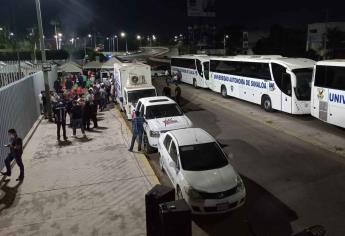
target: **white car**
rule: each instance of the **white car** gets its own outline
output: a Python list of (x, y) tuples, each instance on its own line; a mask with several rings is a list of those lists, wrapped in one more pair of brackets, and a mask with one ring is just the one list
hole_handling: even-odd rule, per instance
[(160, 154), (160, 165), (163, 171), (165, 171), (176, 190), (176, 195), (178, 199), (184, 198), (190, 206), (194, 214), (211, 214), (228, 212), (242, 206), (245, 202), (246, 192), (244, 184), (240, 176), (234, 169), (229, 162), (227, 156), (213, 137), (205, 131), (199, 128), (190, 128), (171, 131), (166, 133), (159, 138), (158, 150)]
[(136, 107), (136, 111), (139, 111), (145, 120), (144, 127), (144, 133), (143, 138), (144, 150), (146, 153), (150, 153), (157, 149), (158, 140), (161, 134), (163, 134), (168, 131), (178, 129), (184, 128), (188, 128), (192, 127), (192, 123), (190, 119), (184, 114), (182, 110), (175, 101), (167, 97), (163, 96), (153, 97), (143, 98), (139, 99)]

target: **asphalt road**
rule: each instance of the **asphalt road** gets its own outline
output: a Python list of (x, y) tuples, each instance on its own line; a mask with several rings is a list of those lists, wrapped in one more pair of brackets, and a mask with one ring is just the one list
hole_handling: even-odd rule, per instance
[[(248, 117), (194, 96), (195, 90), (190, 86), (181, 84), (183, 100), (182, 108), (193, 122), (194, 126), (203, 128), (213, 135), (221, 144), (226, 153), (232, 153), (231, 163), (243, 177), (247, 191), (247, 201), (244, 207), (229, 214), (217, 216), (194, 217), (193, 235), (224, 235), (287, 236), (298, 235), (304, 228), (318, 224), (326, 228), (328, 236), (345, 236), (345, 165), (344, 158), (334, 153), (308, 143), (259, 122), (254, 121)], [(162, 184), (170, 184), (166, 176), (159, 171), (157, 153), (148, 157)], [(286, 117), (286, 122), (299, 122), (299, 120), (283, 113), (277, 113), (273, 115)], [(234, 103), (254, 109), (261, 109), (257, 106), (234, 99)], [(211, 91), (198, 89), (198, 93), (210, 95)], [(158, 91), (162, 90), (161, 80), (155, 83)], [(307, 118), (302, 118), (313, 123), (317, 122)], [(345, 132), (344, 130), (336, 129), (336, 132)], [(334, 128), (330, 127), (328, 132), (332, 132)], [(214, 93), (215, 99), (220, 96)]]

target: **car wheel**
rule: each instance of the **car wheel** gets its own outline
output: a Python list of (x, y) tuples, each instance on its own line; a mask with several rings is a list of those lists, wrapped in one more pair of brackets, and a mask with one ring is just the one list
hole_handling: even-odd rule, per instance
[(153, 149), (150, 145), (148, 141), (147, 135), (145, 133), (143, 139), (144, 150), (145, 154), (151, 154), (153, 151)]
[(193, 79), (193, 86), (194, 88), (198, 88), (197, 82), (196, 79)]
[(272, 105), (271, 100), (269, 96), (264, 96), (262, 99), (262, 105), (263, 109), (267, 112), (272, 112)]
[(176, 200), (179, 200), (183, 199), (182, 191), (181, 190), (179, 186), (177, 186), (176, 191)]
[(225, 99), (227, 96), (227, 90), (225, 86), (223, 85), (221, 88), (221, 94)]

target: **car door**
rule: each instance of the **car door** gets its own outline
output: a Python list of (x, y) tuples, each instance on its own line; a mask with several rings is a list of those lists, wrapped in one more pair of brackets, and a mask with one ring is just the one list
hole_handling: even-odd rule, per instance
[(177, 181), (178, 167), (178, 147), (174, 140), (172, 140), (170, 145), (168, 158), (167, 159), (167, 173), (173, 185), (175, 186)]
[(161, 160), (162, 166), (163, 166), (165, 170), (167, 170), (169, 162), (168, 161), (170, 157), (169, 156), (169, 150), (172, 139), (172, 137), (168, 134), (166, 134), (165, 139), (164, 137), (163, 143), (160, 154), (161, 154)]

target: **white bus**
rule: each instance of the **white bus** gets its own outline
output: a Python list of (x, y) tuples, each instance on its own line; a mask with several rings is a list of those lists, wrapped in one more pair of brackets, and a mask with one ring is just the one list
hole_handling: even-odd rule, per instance
[(314, 68), (314, 72), (312, 88), (312, 104), (311, 115), (325, 122), (338, 126), (345, 128), (345, 60), (330, 60), (326, 61), (322, 61), (318, 62)]
[(313, 67), (316, 61), (302, 58), (288, 58), (280, 56), (271, 55), (269, 56), (242, 56), (210, 58), (210, 89), (216, 92), (221, 93), (223, 97), (230, 96), (261, 105), (267, 111), (277, 110), (292, 114), (310, 114), (311, 83)]
[(209, 88), (209, 57), (206, 55), (185, 55), (183, 56), (171, 57), (171, 75), (176, 76), (179, 81), (193, 85), (196, 88), (200, 87), (203, 88)]

